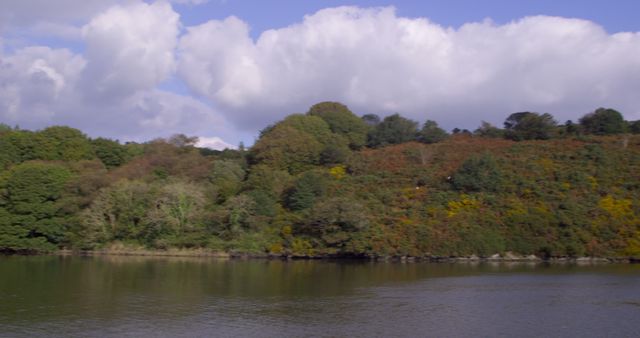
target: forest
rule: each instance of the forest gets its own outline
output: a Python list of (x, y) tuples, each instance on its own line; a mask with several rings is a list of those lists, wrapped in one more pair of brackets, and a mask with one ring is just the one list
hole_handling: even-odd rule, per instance
[(508, 115), (500, 128), (483, 121), (475, 131), (455, 129), (448, 133), (430, 119), (421, 125), (400, 115), (356, 115), (340, 102), (321, 102), (302, 114), (294, 114), (263, 129), (252, 147), (217, 151), (196, 147), (197, 138), (180, 134), (139, 144), (86, 136), (81, 130), (56, 125), (35, 132), (0, 124), (0, 251), (6, 253), (46, 253), (64, 249), (78, 251), (135, 248), (150, 250), (195, 249), (239, 255), (311, 257), (457, 257), (475, 255), (482, 257), (506, 252), (543, 257), (640, 257), (640, 121), (628, 121), (615, 109), (599, 108), (572, 122), (558, 123), (550, 113), (520, 112)]

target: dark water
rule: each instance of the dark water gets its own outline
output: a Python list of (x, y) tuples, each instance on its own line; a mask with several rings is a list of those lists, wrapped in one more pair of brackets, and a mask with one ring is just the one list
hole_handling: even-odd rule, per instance
[(221, 337), (343, 336), (350, 337), (551, 337), (555, 336), (640, 337), (640, 265), (608, 265), (586, 266), (567, 265), (415, 264), (358, 262), (280, 261), (224, 261), (208, 259), (114, 257), (100, 258), (76, 257), (0, 257), (0, 336), (144, 337), (148, 336)]

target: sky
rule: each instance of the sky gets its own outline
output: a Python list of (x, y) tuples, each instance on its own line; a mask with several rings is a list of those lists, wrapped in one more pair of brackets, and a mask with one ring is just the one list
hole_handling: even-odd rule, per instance
[(531, 111), (552, 113), (558, 121), (575, 120), (599, 107), (615, 108), (629, 120), (640, 120), (640, 19), (640, 1), (512, 0), (387, 1), (289, 0), (256, 1), (230, 0), (4, 0), (0, 2), (0, 123), (33, 130), (53, 125), (70, 125), (91, 135), (127, 141), (145, 141), (178, 133), (201, 137), (201, 145), (219, 148), (253, 144), (260, 130), (290, 114), (306, 112), (311, 105), (324, 101), (340, 101), (357, 114), (375, 113), (381, 116), (398, 113), (422, 123), (430, 118), (446, 129), (475, 129), (483, 120), (499, 126), (512, 112)]

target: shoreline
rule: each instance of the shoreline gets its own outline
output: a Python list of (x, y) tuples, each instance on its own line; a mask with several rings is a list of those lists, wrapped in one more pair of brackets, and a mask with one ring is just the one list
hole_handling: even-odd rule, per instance
[(534, 255), (521, 256), (510, 252), (488, 256), (453, 256), (449, 257), (437, 256), (379, 256), (357, 255), (327, 255), (305, 256), (274, 254), (255, 254), (232, 252), (214, 251), (202, 249), (178, 249), (158, 250), (134, 249), (75, 250), (61, 249), (50, 253), (13, 253), (17, 255), (41, 255), (64, 256), (85, 256), (89, 257), (104, 256), (158, 257), (178, 257), (211, 258), (228, 260), (233, 259), (261, 259), (292, 260), (365, 260), (381, 262), (395, 262), (408, 263), (419, 262), (442, 263), (478, 263), (485, 262), (502, 263), (569, 263), (586, 264), (601, 263), (605, 264), (612, 263), (620, 263), (633, 264), (640, 263), (640, 257), (557, 257), (541, 258)]

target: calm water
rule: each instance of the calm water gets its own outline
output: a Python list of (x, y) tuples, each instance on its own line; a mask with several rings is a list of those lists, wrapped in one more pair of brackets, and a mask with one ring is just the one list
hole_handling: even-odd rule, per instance
[(640, 337), (640, 265), (602, 265), (596, 266), (453, 264), (292, 261), (224, 261), (209, 259), (114, 257), (0, 257), (0, 336), (57, 336), (100, 337), (143, 336), (225, 337), (338, 336), (387, 337), (391, 336), (476, 337), (546, 337), (553, 336)]

